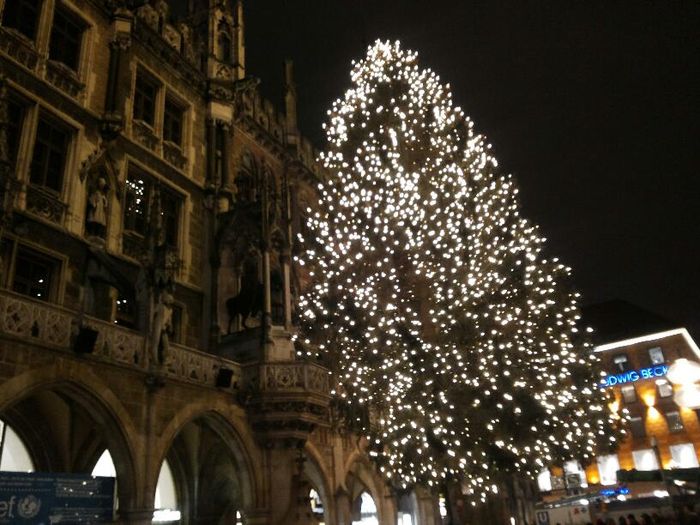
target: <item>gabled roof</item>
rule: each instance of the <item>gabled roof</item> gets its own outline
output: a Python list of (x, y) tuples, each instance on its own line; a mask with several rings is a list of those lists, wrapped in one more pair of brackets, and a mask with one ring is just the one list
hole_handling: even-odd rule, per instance
[(582, 308), (582, 318), (580, 324), (584, 328), (590, 326), (595, 330), (592, 335), (594, 344), (600, 345), (665, 331), (682, 328), (682, 325), (653, 312), (623, 300), (612, 300), (589, 305)]

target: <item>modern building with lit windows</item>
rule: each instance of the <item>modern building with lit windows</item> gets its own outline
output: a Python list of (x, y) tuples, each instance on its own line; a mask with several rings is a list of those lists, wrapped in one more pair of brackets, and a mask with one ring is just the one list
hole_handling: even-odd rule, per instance
[(0, 0), (0, 415), (2, 431), (0, 477), (11, 471), (116, 478), (115, 520), (119, 523), (246, 524), (431, 524), (440, 522), (437, 499), (426, 493), (394, 494), (384, 483), (364, 453), (363, 441), (332, 426), (328, 371), (317, 363), (298, 360), (291, 340), (294, 299), (309, 280), (292, 262), (308, 208), (314, 205), (321, 173), (310, 144), (300, 136), (296, 121), (296, 94), (291, 63), (286, 64), (285, 109), (281, 112), (259, 94), (258, 80), (246, 72), (243, 7), (233, 0)]
[[(665, 496), (687, 492), (682, 481), (673, 482), (673, 474), (662, 477), (658, 469), (676, 470), (697, 468), (700, 451), (700, 425), (696, 408), (700, 407), (700, 396), (693, 398), (699, 374), (685, 386), (670, 372), (672, 365), (678, 362), (676, 369), (694, 369), (700, 361), (700, 349), (686, 329), (647, 311), (622, 301), (614, 301), (593, 306), (583, 310), (583, 323), (594, 328), (595, 351), (602, 360), (607, 376), (599, 387), (613, 390), (614, 400), (610, 408), (621, 415), (626, 411), (629, 418), (627, 435), (616, 452), (599, 457), (585, 468), (573, 461), (561, 471), (541, 473), (538, 484), (547, 501), (577, 494), (592, 497), (599, 495), (622, 499)], [(631, 475), (620, 475), (620, 471), (634, 471)], [(694, 482), (688, 489), (695, 490)]]

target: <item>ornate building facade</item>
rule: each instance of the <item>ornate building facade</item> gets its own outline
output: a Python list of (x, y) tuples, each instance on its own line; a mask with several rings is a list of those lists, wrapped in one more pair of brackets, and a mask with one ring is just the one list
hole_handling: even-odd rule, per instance
[(259, 95), (257, 80), (246, 75), (242, 4), (227, 0), (0, 0), (0, 414), (3, 430), (3, 468), (17, 458), (6, 457), (12, 440), (26, 457), (23, 464), (38, 472), (89, 474), (106, 463), (117, 478), (116, 522), (149, 524), (153, 518), (184, 523), (303, 524), (397, 523), (430, 524), (441, 522), (435, 498), (426, 493), (396, 494), (385, 485), (365, 456), (362, 442), (333, 418), (328, 371), (316, 363), (297, 360), (293, 341), (293, 302), (309, 278), (293, 265), (296, 234), (303, 234), (305, 213), (314, 204), (316, 183), (323, 177), (309, 143), (300, 137), (296, 122), (296, 96), (291, 63), (286, 64), (286, 110), (281, 114)]

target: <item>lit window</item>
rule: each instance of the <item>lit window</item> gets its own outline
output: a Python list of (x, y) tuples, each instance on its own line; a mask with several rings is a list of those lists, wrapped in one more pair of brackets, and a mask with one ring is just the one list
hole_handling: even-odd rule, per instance
[(633, 403), (637, 401), (636, 391), (634, 385), (626, 385), (621, 388), (622, 397), (625, 403)]
[(30, 180), (32, 184), (45, 187), (57, 192), (61, 191), (70, 135), (69, 131), (63, 127), (55, 124), (43, 115), (39, 119), (30, 172)]
[(663, 398), (673, 396), (673, 387), (666, 379), (661, 379), (656, 381), (659, 397)]
[(645, 425), (643, 419), (640, 417), (632, 417), (629, 421), (630, 430), (633, 437), (637, 438), (646, 437), (646, 432)]
[(315, 517), (319, 519), (319, 520), (323, 520), (324, 513), (324, 509), (322, 501), (318, 492), (314, 489), (310, 489), (309, 498), (311, 510)]
[(153, 80), (141, 72), (137, 74), (134, 97), (133, 118), (146, 123), (151, 126), (154, 126), (155, 120), (155, 111), (158, 88), (158, 84)]
[(548, 492), (552, 490), (551, 474), (547, 468), (538, 475), (537, 479), (538, 487), (541, 492)]
[(629, 365), (628, 358), (626, 354), (620, 354), (613, 357), (613, 362), (617, 370), (622, 371), (627, 370)]
[[(124, 230), (142, 236), (146, 235), (146, 227), (151, 218), (151, 207), (154, 201), (153, 194), (156, 184), (153, 179), (144, 174), (138, 173), (130, 173), (126, 182), (126, 192), (124, 218)], [(160, 185), (160, 207), (163, 233), (166, 245), (171, 248), (178, 248), (179, 220), (181, 202), (181, 198), (174, 192), (170, 190), (164, 185)]]
[(642, 471), (656, 470), (659, 468), (657, 459), (653, 449), (643, 449), (639, 450), (633, 451), (633, 457), (635, 469)]
[(600, 483), (603, 485), (612, 485), (617, 483), (617, 472), (620, 468), (618, 457), (616, 454), (602, 456), (597, 458), (597, 463), (600, 479)]
[(34, 472), (34, 466), (28, 451), (23, 442), (15, 432), (11, 426), (7, 425), (4, 421), (0, 420), (0, 433), (4, 430), (5, 434), (0, 461), (0, 470), (12, 472)]
[(60, 263), (56, 260), (22, 246), (18, 247), (14, 268), (14, 276), (12, 284), (13, 291), (39, 300), (48, 301), (52, 300), (55, 286), (56, 277)]
[(584, 487), (588, 486), (585, 472), (578, 461), (569, 461), (564, 464), (565, 477), (567, 486), (571, 488)]
[(671, 432), (680, 432), (684, 429), (682, 420), (680, 416), (679, 412), (666, 412), (666, 418), (670, 433)]
[(2, 21), (2, 25), (16, 30), (31, 40), (35, 39), (42, 1), (38, 0), (6, 0), (5, 3)]
[(649, 355), (652, 366), (653, 365), (663, 364), (665, 361), (664, 355), (662, 350), (659, 346), (648, 350)]
[(67, 10), (58, 7), (55, 12), (54, 17), (49, 48), (49, 59), (63, 63), (71, 69), (77, 71), (79, 64), (83, 35), (85, 28), (84, 22)]
[(670, 448), (672, 458), (674, 465), (679, 468), (697, 468), (699, 465), (697, 456), (694, 447), (692, 443), (682, 443), (684, 444), (671, 445)]
[(154, 502), (154, 506), (153, 523), (179, 521), (181, 517), (181, 513), (178, 509), (177, 495), (173, 476), (168, 462), (165, 459), (162, 464), (158, 479)]

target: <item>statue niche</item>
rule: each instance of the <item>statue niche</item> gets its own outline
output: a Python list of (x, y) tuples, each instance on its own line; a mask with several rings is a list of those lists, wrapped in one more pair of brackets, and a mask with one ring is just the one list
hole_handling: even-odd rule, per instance
[(244, 261), (242, 267), (239, 290), (238, 294), (227, 299), (225, 304), (228, 317), (228, 323), (227, 332), (229, 335), (232, 331), (232, 325), (240, 318), (241, 331), (248, 329), (247, 320), (252, 316), (262, 315), (264, 288), (258, 277), (257, 254), (253, 253), (248, 256)]

